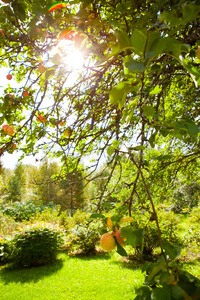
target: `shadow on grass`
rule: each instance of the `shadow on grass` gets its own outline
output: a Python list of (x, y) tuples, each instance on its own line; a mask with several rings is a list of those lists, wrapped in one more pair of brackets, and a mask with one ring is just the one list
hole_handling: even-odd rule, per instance
[(44, 277), (50, 276), (54, 273), (58, 272), (63, 266), (63, 260), (64, 259), (60, 258), (54, 262), (50, 264), (44, 266), (36, 267), (12, 269), (9, 265), (1, 268), (0, 271), (0, 277), (4, 284), (8, 284), (12, 282), (20, 283), (35, 282), (35, 283), (39, 281)]

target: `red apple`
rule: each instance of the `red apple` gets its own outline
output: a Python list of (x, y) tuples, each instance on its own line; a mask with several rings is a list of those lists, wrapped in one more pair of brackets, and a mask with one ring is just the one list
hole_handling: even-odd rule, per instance
[(5, 77), (9, 80), (13, 79), (12, 78), (12, 75), (10, 74), (9, 74)]
[(28, 96), (29, 95), (28, 91), (24, 91), (23, 94), (23, 96), (24, 98)]
[(123, 246), (124, 245), (126, 244), (124, 240), (126, 239), (124, 237), (123, 239), (120, 235), (120, 230), (118, 230), (115, 234), (116, 238), (118, 243)]
[(46, 122), (46, 118), (40, 114), (41, 115), (36, 116), (38, 117), (36, 118), (38, 122), (46, 123), (44, 122)]

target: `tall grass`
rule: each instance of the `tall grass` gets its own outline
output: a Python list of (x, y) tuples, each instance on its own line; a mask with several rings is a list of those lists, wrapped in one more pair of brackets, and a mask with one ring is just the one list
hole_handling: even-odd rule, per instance
[(35, 268), (16, 270), (10, 270), (3, 267), (0, 270), (0, 300), (34, 300), (38, 299), (47, 300), (65, 299), (106, 300), (115, 299), (113, 300), (132, 299), (136, 296), (135, 289), (141, 286), (144, 278), (140, 270), (134, 267), (134, 265), (118, 262), (115, 260), (110, 259), (110, 255), (99, 256), (88, 258), (69, 257), (66, 255), (62, 254), (59, 260), (55, 263), (51, 265)]

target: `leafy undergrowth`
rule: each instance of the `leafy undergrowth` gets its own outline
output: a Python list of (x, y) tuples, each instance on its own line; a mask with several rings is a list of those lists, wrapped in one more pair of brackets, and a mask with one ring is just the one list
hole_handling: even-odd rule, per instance
[(27, 269), (10, 270), (4, 267), (0, 268), (0, 300), (23, 300), (27, 299), (31, 300), (42, 299), (46, 300), (75, 299), (81, 299), (86, 300), (91, 299), (100, 300), (113, 299), (117, 300), (126, 299), (134, 299), (136, 295), (135, 293), (135, 289), (140, 287), (144, 279), (144, 276), (139, 269), (134, 264), (125, 262), (121, 263), (113, 258), (109, 255), (102, 255), (86, 258), (70, 257), (64, 254), (61, 254), (60, 258), (55, 264), (39, 267), (34, 267)]
[(182, 264), (182, 269), (190, 273), (194, 276), (198, 278), (200, 281), (200, 260), (196, 261), (198, 260), (194, 261), (190, 261)]

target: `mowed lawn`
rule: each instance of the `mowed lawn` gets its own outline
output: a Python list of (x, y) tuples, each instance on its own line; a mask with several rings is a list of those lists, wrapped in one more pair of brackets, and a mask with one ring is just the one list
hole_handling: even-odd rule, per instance
[(109, 300), (132, 299), (136, 296), (135, 289), (141, 286), (144, 279), (144, 276), (139, 269), (135, 268), (133, 264), (122, 263), (121, 261), (116, 260), (108, 255), (100, 255), (95, 257), (89, 258), (70, 257), (64, 254), (62, 254), (57, 262), (51, 265), (40, 267), (34, 267), (27, 269), (12, 270), (1, 267), (0, 270), (0, 300), (31, 300), (36, 299), (45, 300), (66, 299)]

